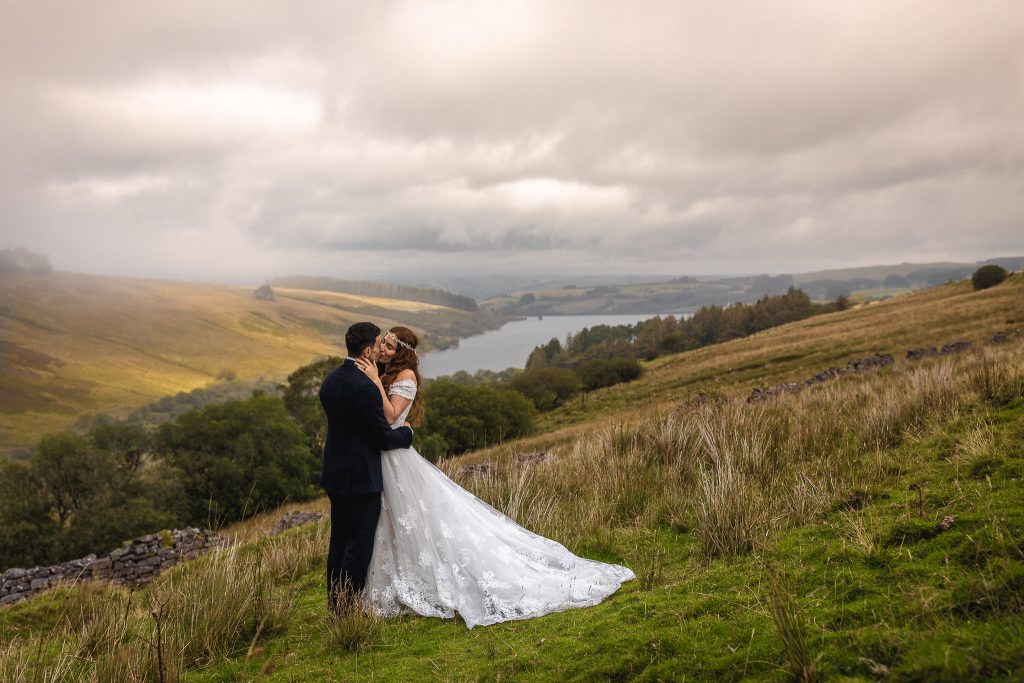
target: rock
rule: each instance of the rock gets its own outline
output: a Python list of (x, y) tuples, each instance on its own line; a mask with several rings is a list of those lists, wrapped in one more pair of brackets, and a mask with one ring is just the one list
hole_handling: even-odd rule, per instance
[(812, 386), (812, 385), (825, 382), (847, 374), (848, 370), (841, 368), (831, 367), (816, 374), (804, 382), (806, 386)]
[(549, 451), (537, 451), (523, 454), (518, 457), (519, 462), (527, 466), (539, 464), (553, 460), (555, 458), (554, 454)]
[(938, 350), (934, 347), (922, 347), (908, 350), (906, 356), (907, 360), (911, 360), (915, 361), (938, 355)]
[(747, 403), (753, 403), (785, 393), (799, 391), (802, 385), (795, 382), (788, 382), (765, 388), (755, 388), (747, 399)]
[(871, 675), (880, 678), (888, 677), (890, 671), (887, 666), (869, 658), (860, 657), (858, 661), (864, 666)]
[(955, 516), (944, 516), (941, 521), (937, 525), (937, 530), (944, 531), (948, 530), (954, 526), (956, 520)]
[(290, 511), (276, 522), (269, 535), (277, 535), (288, 529), (324, 519), (326, 515), (316, 512)]
[(971, 342), (961, 340), (944, 345), (941, 349), (939, 353), (943, 355), (947, 354), (958, 353), (966, 350), (971, 347)]
[(994, 334), (989, 340), (989, 344), (997, 345), (1005, 343), (1009, 341), (1009, 335), (1006, 333), (1001, 331)]
[(460, 471), (465, 474), (476, 476), (483, 476), (489, 473), (492, 468), (492, 464), (489, 460), (480, 463), (463, 465)]
[(0, 598), (0, 605), (6, 605), (13, 604), (21, 600), (25, 599), (25, 596), (21, 594), (10, 594)]
[(24, 569), (17, 568), (13, 568), (5, 571), (2, 577), (4, 581), (15, 579), (19, 579), (24, 577), (29, 573)]
[(30, 586), (30, 590), (37, 591), (43, 589), (47, 587), (48, 583), (47, 579), (43, 578), (36, 578), (31, 581)]
[(872, 368), (886, 366), (891, 364), (895, 361), (892, 356), (888, 354), (874, 354), (874, 355), (850, 361), (847, 365), (848, 370), (854, 372), (862, 372)]

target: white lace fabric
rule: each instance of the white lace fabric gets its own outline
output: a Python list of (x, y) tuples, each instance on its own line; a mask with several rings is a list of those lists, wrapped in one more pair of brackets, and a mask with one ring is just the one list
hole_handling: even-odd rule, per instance
[(414, 379), (402, 379), (392, 383), (388, 390), (388, 396), (397, 395), (409, 400), (410, 402), (392, 424), (393, 429), (405, 421), (412, 407), (412, 402), (415, 398), (417, 390), (417, 385)]
[[(419, 455), (414, 448), (386, 451), (382, 456), (384, 487), (381, 512), (364, 596), (374, 611), (386, 617), (413, 613), (431, 617), (452, 618), (458, 613), (469, 628), (517, 619), (525, 619), (571, 608), (597, 605), (635, 575), (630, 569), (577, 557), (559, 543), (530, 532), (461, 487)], [(393, 383), (388, 393), (415, 398), (416, 382), (405, 380)], [(395, 422), (404, 421), (411, 404)]]

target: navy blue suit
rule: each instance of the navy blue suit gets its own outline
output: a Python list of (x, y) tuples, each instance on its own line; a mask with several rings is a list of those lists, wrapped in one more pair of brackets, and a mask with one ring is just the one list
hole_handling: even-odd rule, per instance
[(362, 592), (372, 551), (383, 486), (381, 451), (410, 447), (412, 440), (412, 430), (407, 427), (392, 429), (384, 415), (382, 399), (379, 389), (351, 360), (347, 360), (325, 378), (320, 390), (319, 397), (327, 418), (328, 428), (324, 451), (321, 484), (331, 500), (331, 534), (327, 562), (327, 573), (329, 606), (337, 610), (340, 591), (344, 588), (349, 598)]

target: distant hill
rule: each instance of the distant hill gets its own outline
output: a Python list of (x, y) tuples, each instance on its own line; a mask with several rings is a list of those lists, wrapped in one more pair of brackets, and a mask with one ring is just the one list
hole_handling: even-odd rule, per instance
[(480, 304), (483, 308), (511, 315), (556, 315), (654, 313), (687, 313), (705, 305), (726, 305), (737, 302), (752, 302), (764, 296), (783, 293), (791, 286), (799, 287), (816, 301), (834, 300), (840, 296), (852, 296), (862, 301), (879, 300), (911, 291), (969, 277), (981, 264), (995, 263), (1014, 272), (1024, 267), (1024, 257), (1001, 257), (975, 263), (945, 262), (870, 266), (816, 271), (798, 274), (713, 276), (664, 278), (658, 281), (622, 275), (617, 283), (592, 284), (593, 278), (578, 278), (571, 284), (556, 286), (551, 283), (534, 285), (487, 299)]
[(328, 291), (367, 296), (414, 301), (439, 305), (472, 312), (477, 310), (476, 300), (470, 297), (436, 289), (359, 280), (346, 280), (324, 277), (302, 276), (288, 276), (271, 280), (271, 286), (278, 287), (323, 291)]
[(81, 417), (99, 413), (122, 415), (167, 396), (228, 381), (247, 382), (282, 378), (294, 369), (318, 357), (343, 352), (345, 328), (356, 320), (371, 320), (385, 328), (399, 323), (408, 325), (423, 335), (425, 348), (448, 347), (461, 337), (501, 324), (498, 316), (407, 300), (343, 296), (330, 292), (275, 290), (275, 301), (257, 300), (253, 289), (220, 285), (107, 277), (58, 272), (47, 274), (18, 271), (0, 274), (0, 455), (35, 445), (42, 434), (73, 426)]

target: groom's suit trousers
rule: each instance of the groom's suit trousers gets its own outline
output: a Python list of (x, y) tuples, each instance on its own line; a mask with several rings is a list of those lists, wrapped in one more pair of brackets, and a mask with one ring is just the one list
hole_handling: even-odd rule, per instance
[(338, 598), (349, 599), (359, 594), (365, 585), (374, 544), (375, 532), (381, 509), (381, 492), (353, 495), (328, 494), (331, 502), (331, 530), (327, 561), (329, 605), (332, 609), (338, 609)]

